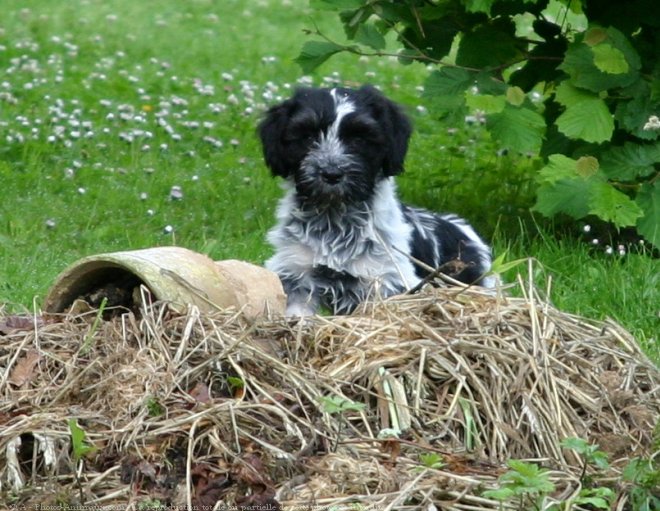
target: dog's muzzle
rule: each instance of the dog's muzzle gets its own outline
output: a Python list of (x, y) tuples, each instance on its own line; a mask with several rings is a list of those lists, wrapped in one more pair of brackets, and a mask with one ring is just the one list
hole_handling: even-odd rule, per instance
[(330, 167), (326, 167), (319, 169), (318, 174), (322, 180), (326, 183), (330, 185), (335, 185), (340, 183), (344, 177), (346, 173), (346, 169), (342, 167), (338, 166), (332, 166)]
[(308, 178), (319, 180), (322, 185), (333, 186), (343, 184), (351, 169), (352, 161), (349, 157), (342, 156), (331, 155), (321, 152), (310, 153), (303, 163), (303, 169)]

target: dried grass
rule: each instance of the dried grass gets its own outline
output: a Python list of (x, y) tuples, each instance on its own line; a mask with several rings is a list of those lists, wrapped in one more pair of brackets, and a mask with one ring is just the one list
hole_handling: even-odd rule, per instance
[[(229, 506), (280, 506), (290, 509), (358, 503), (380, 509), (407, 509), (496, 510), (499, 504), (478, 495), (496, 482), (506, 459), (531, 459), (553, 470), (557, 501), (579, 492), (580, 461), (558, 445), (565, 437), (580, 437), (599, 444), (611, 455), (613, 478), (624, 462), (636, 455), (650, 455), (653, 429), (660, 413), (660, 371), (645, 358), (630, 335), (615, 323), (595, 321), (558, 311), (529, 288), (524, 298), (492, 296), (470, 289), (442, 288), (368, 305), (354, 315), (290, 322), (280, 319), (251, 322), (233, 311), (201, 316), (194, 307), (182, 316), (157, 303), (138, 318), (129, 312), (94, 326), (96, 312), (31, 320), (10, 328), (6, 314), (0, 342), (0, 497), (11, 495), (24, 505), (62, 502), (81, 503), (101, 509), (137, 509), (147, 496), (177, 509)], [(68, 419), (76, 419), (96, 451), (74, 469)], [(364, 409), (331, 415), (322, 403), (330, 395), (366, 405)], [(439, 453), (445, 464), (439, 468), (424, 467), (419, 455)], [(405, 429), (398, 441), (378, 434), (386, 428)]]

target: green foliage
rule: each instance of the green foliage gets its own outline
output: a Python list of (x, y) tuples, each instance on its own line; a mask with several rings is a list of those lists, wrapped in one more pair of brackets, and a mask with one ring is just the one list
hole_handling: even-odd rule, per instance
[(155, 396), (149, 396), (145, 402), (145, 406), (147, 410), (149, 417), (158, 417), (164, 415), (166, 411), (165, 407), (161, 403)]
[(242, 378), (234, 376), (228, 376), (227, 379), (227, 383), (231, 390), (234, 392), (238, 390), (241, 390), (245, 388), (245, 382)]
[[(609, 467), (607, 454), (585, 440), (578, 438), (568, 438), (561, 442), (562, 447), (573, 450), (583, 458), (583, 469), (580, 478), (580, 491), (567, 502), (548, 503), (546, 498), (554, 491), (555, 486), (549, 479), (549, 471), (540, 468), (535, 464), (512, 460), (508, 464), (511, 469), (499, 478), (499, 487), (485, 492), (481, 495), (502, 502), (517, 503), (520, 509), (546, 509), (550, 511), (581, 509), (585, 506), (589, 509), (610, 509), (617, 496), (613, 489), (605, 486), (595, 486), (591, 477), (587, 477), (586, 472), (587, 467), (591, 467), (601, 476)], [(639, 501), (634, 501), (635, 497), (630, 493), (633, 502), (642, 502), (642, 499), (649, 499), (649, 490), (657, 481), (649, 477), (645, 459), (640, 472), (637, 465), (625, 470), (630, 473), (631, 481), (637, 481), (640, 473), (645, 474), (639, 478), (644, 480), (643, 491), (641, 484), (634, 487), (640, 491)], [(632, 509), (652, 509), (638, 507)]]
[(660, 488), (660, 463), (658, 463), (657, 458), (648, 459), (644, 458), (635, 458), (629, 462), (623, 472), (623, 479), (632, 485), (629, 491), (629, 495), (632, 508), (638, 511), (651, 511), (660, 509), (660, 493), (657, 488)]
[(74, 460), (76, 464), (87, 455), (96, 451), (96, 448), (87, 442), (85, 431), (78, 425), (76, 419), (69, 419), (68, 424), (71, 437), (71, 443)]
[[(432, 111), (454, 121), (477, 109), (486, 115), (486, 124), (494, 142), (509, 150), (543, 155), (548, 164), (542, 170), (538, 181), (536, 210), (549, 217), (562, 214), (577, 218), (594, 216), (619, 228), (633, 226), (656, 247), (660, 247), (659, 181), (660, 171), (660, 129), (649, 121), (660, 112), (660, 3), (649, 0), (618, 2), (575, 0), (446, 0), (438, 3), (421, 0), (312, 0), (312, 7), (337, 12), (343, 24), (347, 42), (339, 43), (316, 31), (325, 41), (307, 41), (298, 60), (307, 73), (340, 51), (366, 55), (397, 55), (402, 62), (417, 61), (434, 66), (426, 82), (424, 95)], [(593, 175), (581, 175), (573, 164), (588, 156)]]
[(137, 507), (138, 511), (158, 511), (166, 509), (166, 506), (158, 499), (147, 498), (140, 501)]
[(337, 415), (337, 435), (332, 450), (336, 451), (346, 420), (346, 413), (352, 411), (362, 411), (366, 406), (364, 403), (358, 403), (337, 395), (328, 397), (324, 396), (319, 398), (320, 403), (324, 412), (333, 415)]
[(567, 449), (572, 449), (583, 457), (585, 464), (592, 465), (601, 470), (609, 468), (609, 464), (606, 453), (598, 449), (598, 445), (590, 444), (585, 440), (580, 438), (572, 437), (563, 440), (560, 444), (563, 447)]
[(611, 488), (605, 487), (590, 488), (586, 487), (580, 490), (579, 495), (571, 502), (577, 506), (582, 506), (587, 505), (594, 509), (600, 509), (609, 510), (616, 497), (615, 493)]
[(500, 275), (504, 273), (520, 266), (524, 264), (529, 260), (524, 258), (512, 260), (507, 260), (508, 250), (504, 250), (492, 261), (491, 268), (489, 274), (496, 275)]
[(470, 400), (460, 397), (458, 401), (462, 411), (464, 422), (464, 435), (465, 433), (464, 444), (467, 450), (473, 450), (475, 446), (475, 443), (479, 437), (472, 409), (472, 404)]
[(107, 297), (104, 297), (101, 302), (98, 309), (93, 323), (89, 331), (86, 335), (83, 341), (80, 352), (82, 355), (86, 355), (91, 348), (94, 340), (94, 336), (99, 328), (101, 319), (102, 319), (107, 303)]
[(555, 486), (550, 480), (550, 472), (533, 463), (528, 463), (517, 460), (509, 460), (507, 464), (511, 470), (499, 477), (499, 488), (483, 492), (482, 496), (502, 502), (508, 502), (513, 501), (518, 503), (521, 509), (541, 509), (543, 501), (548, 494), (554, 491)]
[(419, 456), (420, 463), (425, 467), (435, 469), (439, 469), (445, 467), (446, 463), (442, 455), (435, 453), (424, 453)]
[(324, 397), (319, 398), (322, 405), (324, 412), (334, 415), (342, 415), (349, 411), (360, 411), (364, 409), (366, 405), (362, 403), (358, 403), (339, 396)]

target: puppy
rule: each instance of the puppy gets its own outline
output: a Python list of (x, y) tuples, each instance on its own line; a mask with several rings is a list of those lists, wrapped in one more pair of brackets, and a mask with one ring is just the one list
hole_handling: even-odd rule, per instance
[(367, 298), (401, 293), (418, 285), (431, 268), (454, 268), (453, 278), (465, 283), (493, 287), (496, 279), (485, 275), (491, 267), (491, 251), (467, 222), (453, 214), (440, 215), (399, 203), (393, 176), (402, 173), (412, 127), (403, 110), (370, 85), (355, 90), (344, 88), (299, 88), (290, 99), (269, 109), (258, 128), (266, 164), (274, 175), (284, 178), (285, 194), (277, 208), (277, 223), (269, 232), (268, 239), (275, 249), (274, 255), (266, 263), (266, 267), (279, 275), (288, 296), (287, 316), (313, 315), (322, 304), (337, 314), (349, 313)]

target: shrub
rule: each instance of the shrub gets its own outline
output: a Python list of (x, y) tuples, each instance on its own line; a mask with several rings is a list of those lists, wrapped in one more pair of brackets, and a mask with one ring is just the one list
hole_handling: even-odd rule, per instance
[(596, 217), (618, 228), (633, 227), (656, 247), (660, 247), (660, 119), (660, 4), (654, 0), (615, 2), (602, 0), (310, 0), (314, 8), (338, 12), (345, 31), (346, 41), (337, 43), (316, 29), (317, 40), (306, 41), (297, 60), (305, 71), (311, 71), (338, 52), (381, 56), (390, 55), (391, 44), (398, 46), (396, 54), (402, 63), (418, 61), (431, 66), (424, 93), (432, 113), (457, 120), (476, 110), (484, 114), (491, 137), (500, 146), (509, 150), (542, 155), (546, 164), (538, 173), (535, 210), (549, 217), (564, 214), (574, 218)]

